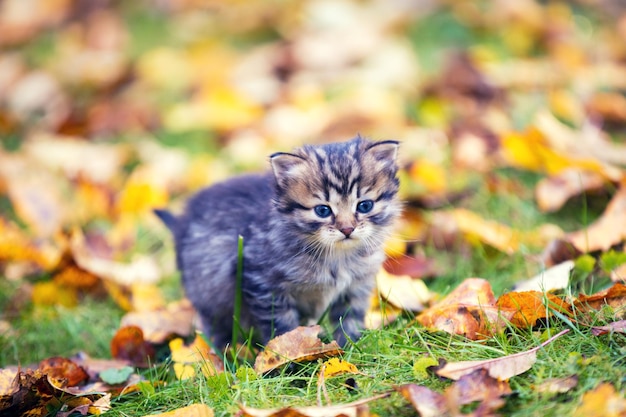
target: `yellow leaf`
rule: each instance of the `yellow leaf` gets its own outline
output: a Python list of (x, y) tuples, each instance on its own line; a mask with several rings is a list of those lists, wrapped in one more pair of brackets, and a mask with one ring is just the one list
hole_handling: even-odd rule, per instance
[(159, 207), (164, 207), (168, 201), (168, 194), (164, 187), (141, 179), (135, 179), (131, 178), (126, 184), (120, 195), (116, 204), (117, 213), (144, 214), (154, 208)]
[(471, 211), (463, 209), (457, 209), (452, 211), (452, 215), (457, 224), (457, 226), (462, 232), (479, 241), (487, 244), (505, 253), (513, 253), (519, 248), (519, 233), (507, 226), (491, 220), (486, 220)]
[(594, 389), (588, 392), (583, 395), (581, 403), (575, 411), (573, 415), (576, 417), (619, 417), (626, 415), (626, 401), (623, 396), (616, 392), (615, 388), (610, 383), (602, 383)]
[(424, 159), (421, 159), (413, 164), (410, 169), (410, 177), (416, 182), (423, 186), (428, 192), (437, 193), (444, 192), (447, 188), (446, 170), (440, 165)]
[(324, 372), (326, 377), (330, 377), (347, 373), (351, 373), (355, 374), (359, 372), (356, 366), (349, 362), (345, 361), (340, 358), (332, 358), (324, 362), (323, 366)]
[(169, 344), (172, 360), (174, 363), (174, 368), (177, 378), (182, 379), (186, 379), (194, 376), (195, 372), (196, 366), (200, 366), (202, 371), (205, 376), (211, 376), (223, 371), (223, 364), (219, 358), (213, 352), (202, 336), (198, 335), (190, 346), (185, 345), (181, 338), (172, 339)]
[(165, 300), (161, 291), (160, 288), (153, 284), (143, 283), (135, 283), (131, 286), (133, 310), (138, 312), (147, 311), (154, 311), (165, 307)]
[(416, 312), (424, 310), (424, 305), (430, 301), (432, 296), (427, 287), (421, 279), (415, 279), (407, 275), (393, 275), (381, 268), (376, 278), (378, 290), (381, 296), (395, 306), (407, 310)]
[(75, 307), (78, 303), (78, 297), (75, 288), (62, 286), (58, 285), (54, 282), (41, 282), (34, 284), (33, 289), (32, 297), (34, 305), (61, 305), (67, 307)]

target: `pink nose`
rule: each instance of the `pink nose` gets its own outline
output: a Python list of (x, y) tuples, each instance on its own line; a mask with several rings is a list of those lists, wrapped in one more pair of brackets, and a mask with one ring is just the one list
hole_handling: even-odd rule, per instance
[(344, 228), (341, 228), (340, 231), (347, 237), (349, 237), (354, 230), (354, 228), (352, 227), (348, 227)]

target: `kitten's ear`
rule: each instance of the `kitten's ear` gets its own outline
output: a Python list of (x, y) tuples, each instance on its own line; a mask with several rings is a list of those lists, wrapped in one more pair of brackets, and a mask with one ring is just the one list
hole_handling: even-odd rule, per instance
[(396, 161), (399, 142), (391, 140), (386, 141), (374, 142), (366, 149), (366, 153), (378, 170), (382, 170), (391, 168), (395, 171), (396, 167)]
[(294, 154), (279, 152), (280, 153), (275, 153), (270, 156), (270, 161), (274, 175), (279, 184), (283, 184), (287, 179), (303, 175), (306, 165), (306, 159), (300, 156)]

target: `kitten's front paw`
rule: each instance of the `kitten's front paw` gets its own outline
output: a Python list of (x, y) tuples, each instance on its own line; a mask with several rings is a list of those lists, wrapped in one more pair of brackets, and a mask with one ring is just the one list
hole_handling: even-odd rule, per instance
[(343, 347), (347, 345), (348, 341), (355, 342), (359, 340), (361, 336), (362, 332), (359, 327), (354, 326), (352, 329), (346, 329), (345, 324), (343, 328), (341, 327), (337, 329), (334, 333), (334, 339), (339, 345)]

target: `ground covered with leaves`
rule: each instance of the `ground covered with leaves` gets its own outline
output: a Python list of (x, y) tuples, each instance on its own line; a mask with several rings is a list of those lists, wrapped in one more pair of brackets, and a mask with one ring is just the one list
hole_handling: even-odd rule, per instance
[[(619, 0), (535, 1), (301, 1), (144, 0), (138, 1), (4, 0), (0, 8), (0, 416), (153, 415), (337, 416), (341, 415), (626, 416), (626, 79), (626, 8)], [(401, 141), (401, 195), (406, 211), (386, 249), (388, 258), (378, 277), (364, 337), (342, 349), (325, 336), (324, 325), (299, 328), (260, 347), (243, 343), (223, 355), (194, 333), (192, 308), (183, 298), (169, 233), (151, 212), (158, 207), (179, 208), (193, 191), (240, 172), (266, 170), (268, 154), (304, 144), (346, 140), (356, 135)]]

